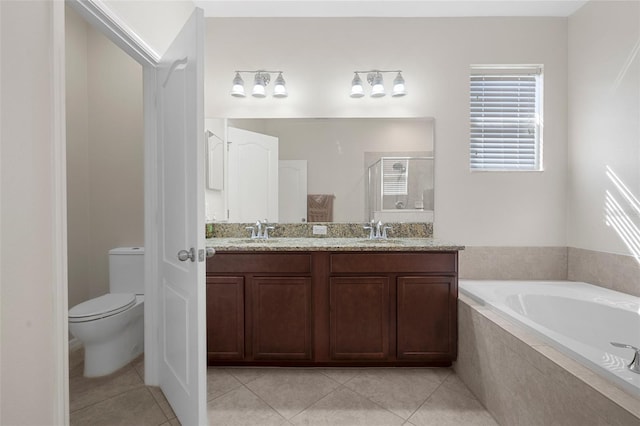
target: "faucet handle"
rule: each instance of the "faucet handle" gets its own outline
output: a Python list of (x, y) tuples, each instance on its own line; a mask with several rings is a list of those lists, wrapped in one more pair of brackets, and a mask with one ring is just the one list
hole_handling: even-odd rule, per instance
[(393, 230), (391, 226), (384, 226), (382, 232), (382, 238), (385, 239), (388, 237), (387, 234), (388, 229), (390, 231), (392, 231)]
[(251, 234), (250, 238), (254, 239), (256, 238), (255, 227), (251, 226), (244, 228), (247, 230), (251, 230)]
[(373, 226), (363, 226), (363, 229), (369, 231), (369, 239), (373, 239), (374, 237), (374, 230)]
[(274, 230), (275, 228), (275, 226), (266, 226), (264, 229), (263, 234), (263, 238), (265, 239), (269, 239), (269, 235), (268, 231), (270, 230)]

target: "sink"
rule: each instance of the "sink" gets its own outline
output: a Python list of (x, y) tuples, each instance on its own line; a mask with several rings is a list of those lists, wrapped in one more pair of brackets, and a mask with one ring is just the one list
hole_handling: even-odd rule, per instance
[(361, 243), (370, 244), (396, 244), (401, 243), (401, 240), (395, 239), (364, 239), (360, 241)]
[(249, 238), (245, 239), (241, 239), (237, 241), (240, 243), (274, 243), (278, 242), (278, 240), (274, 238), (264, 239), (254, 239)]

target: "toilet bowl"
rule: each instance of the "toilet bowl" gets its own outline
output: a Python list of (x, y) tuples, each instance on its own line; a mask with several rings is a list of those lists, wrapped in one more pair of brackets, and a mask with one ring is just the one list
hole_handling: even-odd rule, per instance
[(144, 297), (143, 293), (144, 283), (144, 249), (137, 247), (113, 249), (109, 251), (109, 283), (110, 293), (80, 303), (69, 310), (69, 330), (72, 335), (82, 342), (85, 351), (84, 358), (84, 377), (97, 377), (111, 374), (130, 362), (143, 352), (144, 346)]
[(127, 364), (143, 352), (144, 340), (144, 296), (137, 296), (127, 293), (110, 293), (77, 305), (69, 311), (69, 332), (83, 343), (85, 352), (84, 369), (84, 377), (97, 377), (111, 374)]

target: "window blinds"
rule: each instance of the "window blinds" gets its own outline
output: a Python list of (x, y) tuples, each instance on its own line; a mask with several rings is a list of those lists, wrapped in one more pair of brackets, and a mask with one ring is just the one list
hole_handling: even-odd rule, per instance
[(472, 170), (540, 170), (540, 136), (539, 132), (540, 92), (540, 71), (516, 72), (511, 73), (503, 69), (498, 72), (487, 69), (473, 70), (470, 79), (470, 166)]
[(408, 173), (409, 163), (408, 159), (382, 158), (383, 174), (383, 195), (408, 195)]

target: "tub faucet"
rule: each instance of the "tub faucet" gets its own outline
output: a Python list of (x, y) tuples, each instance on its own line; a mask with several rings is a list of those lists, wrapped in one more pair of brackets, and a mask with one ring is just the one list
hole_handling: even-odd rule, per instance
[(631, 345), (620, 343), (614, 342), (610, 342), (610, 344), (616, 347), (628, 349), (631, 349), (635, 351), (635, 353), (631, 362), (627, 367), (631, 371), (635, 373), (640, 374), (640, 348), (635, 347)]

